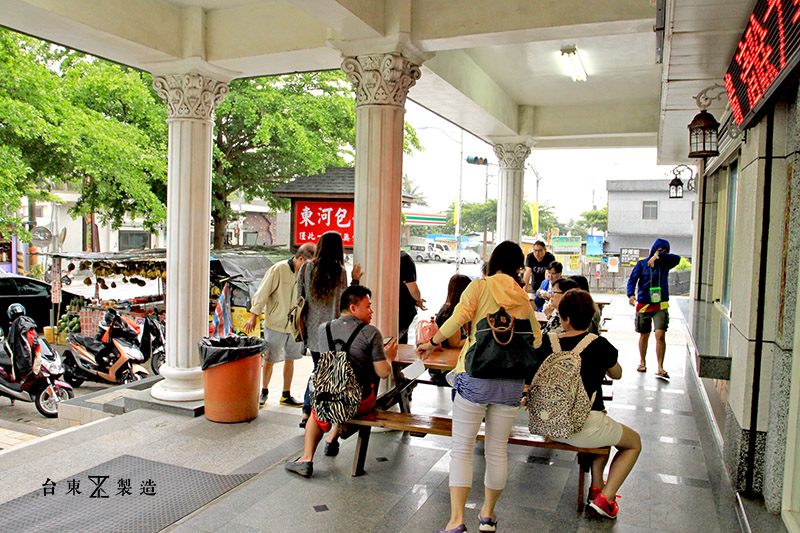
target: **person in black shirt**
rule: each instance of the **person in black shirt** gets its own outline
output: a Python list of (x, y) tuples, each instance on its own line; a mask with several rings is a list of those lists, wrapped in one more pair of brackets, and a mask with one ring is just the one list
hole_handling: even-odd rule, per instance
[[(615, 446), (617, 450), (612, 461), (607, 481), (603, 482), (603, 474), (609, 455), (597, 455), (592, 465), (592, 479), (589, 495), (589, 506), (603, 516), (616, 519), (619, 507), (615, 500), (617, 492), (636, 462), (641, 451), (641, 441), (638, 433), (626, 426), (615, 421), (606, 415), (602, 394), (602, 382), (605, 375), (618, 380), (622, 374), (617, 349), (604, 337), (596, 337), (581, 353), (581, 379), (589, 398), (595, 395), (590, 414), (580, 431), (565, 439), (553, 439), (578, 447), (594, 447)], [(588, 292), (578, 289), (570, 289), (562, 296), (558, 308), (564, 332), (557, 337), (563, 351), (573, 350), (588, 333), (595, 307), (591, 296)], [(552, 351), (550, 336), (545, 334), (541, 348), (536, 351), (541, 359), (550, 355)]]
[(414, 261), (410, 255), (404, 251), (400, 252), (400, 283), (399, 314), (398, 343), (403, 344), (408, 343), (408, 331), (412, 322), (416, 315), (418, 306), (421, 310), (427, 310), (424, 305), (425, 300), (421, 298), (420, 291), (416, 282), (416, 269)]
[(532, 252), (527, 255), (525, 262), (525, 270), (523, 276), (523, 280), (525, 283), (525, 290), (531, 293), (538, 289), (545, 278), (545, 273), (548, 266), (556, 260), (552, 253), (546, 251), (545, 243), (540, 240), (534, 243)]

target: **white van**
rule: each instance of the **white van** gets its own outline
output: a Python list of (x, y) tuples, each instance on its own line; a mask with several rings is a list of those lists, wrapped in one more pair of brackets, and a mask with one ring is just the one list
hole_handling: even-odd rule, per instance
[(446, 244), (434, 242), (427, 242), (427, 249), (432, 259), (439, 261), (445, 261), (445, 253), (450, 251), (450, 248)]

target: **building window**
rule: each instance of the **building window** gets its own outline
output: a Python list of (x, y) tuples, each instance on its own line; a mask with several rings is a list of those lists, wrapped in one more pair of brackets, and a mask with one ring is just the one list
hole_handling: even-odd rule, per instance
[(119, 249), (120, 251), (150, 248), (151, 243), (150, 240), (150, 233), (143, 231), (125, 231), (119, 230)]
[(727, 211), (725, 233), (725, 255), (723, 277), (723, 284), (722, 305), (730, 311), (731, 307), (734, 247), (735, 243), (735, 224), (737, 204), (738, 174), (738, 161), (734, 161), (729, 167), (728, 183), (727, 188)]
[(44, 216), (44, 206), (42, 205), (36, 205), (35, 208), (35, 217), (40, 218)]
[(654, 220), (658, 218), (658, 201), (643, 201), (643, 211), (642, 218), (645, 219)]

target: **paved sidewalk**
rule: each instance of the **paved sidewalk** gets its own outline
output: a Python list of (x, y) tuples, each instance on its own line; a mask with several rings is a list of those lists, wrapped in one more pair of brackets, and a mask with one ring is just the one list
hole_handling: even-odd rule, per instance
[[(356, 438), (344, 441), (338, 458), (317, 453), (314, 476), (308, 480), (284, 471), (283, 461), (299, 456), (303, 439), (299, 409), (279, 405), (280, 367), (273, 377), (269, 403), (252, 422), (227, 425), (143, 409), (50, 435), (0, 455), (0, 473), (4, 482), (0, 504), (41, 489), (46, 479), (63, 480), (125, 454), (212, 474), (255, 474), (252, 478), (180, 519), (165, 530), (192, 533), (223, 531), (431, 532), (445, 525), (449, 514), (448, 476), (450, 438), (434, 436), (415, 438), (396, 432), (373, 432), (366, 467), (367, 475), (353, 479), (350, 475)], [(578, 471), (571, 453), (511, 446), (508, 484), (497, 508), (501, 531), (702, 531), (706, 533), (740, 531), (735, 496), (726, 478), (686, 356), (684, 327), (676, 307), (670, 326), (666, 366), (673, 378), (669, 383), (654, 378), (655, 354), (648, 374), (637, 373), (638, 355), (632, 324), (632, 310), (620, 296), (604, 312), (610, 317), (608, 337), (619, 350), (624, 376), (614, 386), (614, 400), (608, 403), (608, 414), (642, 433), (643, 453), (621, 492), (619, 520), (612, 521), (574, 512)], [(415, 391), (411, 410), (421, 413), (450, 414), (450, 390), (421, 384)], [(470, 531), (477, 531), (477, 512), (482, 501), (483, 444), (478, 444), (474, 459), (474, 479), (466, 521)], [(310, 359), (299, 364), (292, 393), (299, 397), (304, 373), (310, 369)], [(769, 515), (754, 531), (782, 531), (780, 519)], [(526, 425), (528, 412), (520, 411), (516, 424)], [(87, 505), (86, 523), (94, 520)], [(185, 486), (187, 498), (194, 488)]]

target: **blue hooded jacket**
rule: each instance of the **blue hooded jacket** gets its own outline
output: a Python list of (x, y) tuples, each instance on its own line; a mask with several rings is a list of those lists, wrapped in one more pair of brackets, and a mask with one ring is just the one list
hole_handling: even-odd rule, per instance
[[(650, 297), (651, 279), (654, 287), (661, 287), (661, 300), (666, 303), (669, 299), (669, 291), (668, 282), (669, 270), (677, 266), (680, 261), (681, 257), (677, 255), (669, 253), (670, 245), (666, 239), (657, 239), (651, 248), (648, 258), (639, 260), (631, 273), (627, 286), (627, 294), (629, 298), (634, 295), (638, 283), (637, 303), (650, 304)], [(653, 269), (648, 265), (648, 261), (660, 247), (667, 251), (660, 253)]]

